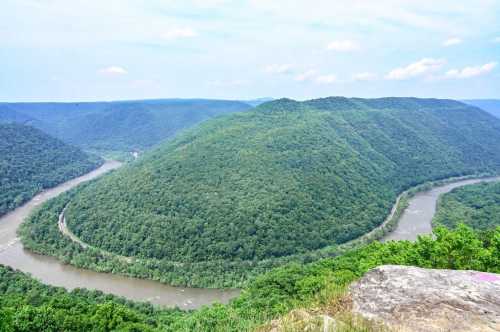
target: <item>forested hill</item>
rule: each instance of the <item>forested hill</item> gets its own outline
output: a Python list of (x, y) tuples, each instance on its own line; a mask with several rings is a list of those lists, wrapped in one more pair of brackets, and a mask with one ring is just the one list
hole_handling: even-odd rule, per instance
[(97, 167), (103, 161), (98, 158), (89, 156), (75, 147), (69, 146), (57, 139), (51, 137), (37, 129), (19, 124), (0, 124), (0, 215), (16, 207), (43, 189), (54, 186), (69, 179), (85, 173)]
[(215, 116), (228, 113), (243, 111), (252, 107), (248, 104), (236, 101), (189, 99), (164, 99), (155, 100), (109, 102), (71, 103), (0, 103), (0, 122), (18, 122), (30, 124), (67, 143), (101, 153), (113, 151), (127, 152), (146, 149), (159, 142), (174, 135), (178, 131)]
[(479, 99), (475, 100), (464, 100), (464, 103), (466, 103), (480, 108), (490, 113), (498, 118), (500, 118), (500, 100), (490, 99)]
[(444, 225), (451, 228), (455, 228), (458, 224), (463, 223), (475, 229), (485, 231), (483, 230), (494, 229), (500, 225), (500, 182), (494, 182), (490, 183), (483, 183), (465, 186), (457, 188), (441, 197), (438, 204), (438, 208), (433, 223), (437, 225)]
[(219, 259), (255, 261), (311, 251), (356, 238), (382, 223), (399, 193), (406, 188), (426, 181), (486, 171), (498, 171), (500, 167), (500, 121), (483, 111), (456, 101), (412, 98), (350, 99), (338, 97), (307, 101), (279, 100), (266, 103), (251, 111), (233, 114), (208, 121), (184, 133), (147, 154), (142, 160), (88, 186), (73, 198), (67, 211), (68, 226), (84, 241), (106, 250), (128, 256), (137, 256), (185, 262), (201, 262)]

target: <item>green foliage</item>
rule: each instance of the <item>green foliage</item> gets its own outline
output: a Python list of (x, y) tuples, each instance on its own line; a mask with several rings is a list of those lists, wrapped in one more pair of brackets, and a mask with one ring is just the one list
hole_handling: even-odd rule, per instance
[(20, 205), (42, 190), (53, 186), (88, 172), (98, 166), (103, 161), (97, 158), (89, 156), (78, 149), (67, 145), (60, 141), (49, 136), (34, 128), (18, 124), (0, 124), (0, 215)]
[(130, 302), (124, 299), (94, 291), (79, 289), (69, 292), (64, 289), (45, 285), (21, 273), (0, 265), (0, 331), (24, 331), (28, 332), (45, 331), (160, 331), (162, 326), (174, 321), (187, 314), (176, 309), (166, 310), (159, 310), (148, 304)]
[(242, 102), (218, 100), (204, 100), (194, 99), (190, 100), (168, 99), (166, 100), (153, 100), (110, 102), (70, 103), (0, 103), (0, 121), (11, 121), (28, 123), (66, 142), (106, 156), (121, 155), (130, 155), (131, 151), (141, 151), (175, 135), (178, 131), (215, 116), (233, 112), (244, 111), (252, 107)]
[(439, 225), (444, 225), (452, 228), (461, 223), (466, 224), (478, 230), (486, 230), (500, 226), (500, 182), (494, 182), (492, 183), (482, 183), (460, 187), (455, 189), (450, 192), (445, 194), (440, 198), (436, 215), (432, 223)]
[[(281, 100), (261, 105), (256, 110), (213, 119), (146, 154), (141, 160), (78, 190), (72, 197), (62, 196), (63, 201), (49, 212), (47, 206), (31, 218), (22, 234), (25, 245), (38, 252), (52, 254), (78, 266), (154, 279), (178, 285), (213, 286), (240, 286), (250, 277), (288, 262), (308, 262), (336, 253), (336, 246), (361, 236), (382, 223), (399, 193), (419, 183), (455, 176), (499, 170), (500, 152), (497, 147), (500, 136), (500, 122), (486, 113), (454, 101), (405, 98), (363, 99), (328, 98), (299, 103), (291, 100)], [(86, 251), (60, 238), (54, 218), (69, 201), (66, 215), (69, 227), (82, 241), (111, 253), (137, 258), (131, 265), (92, 251)]]
[(244, 315), (248, 312), (252, 314), (256, 312), (269, 318), (285, 313), (299, 304), (303, 306), (313, 299), (321, 288), (310, 285), (336, 284), (344, 287), (361, 276), (370, 269), (382, 265), (391, 264), (419, 266), (429, 268), (452, 269), (468, 269), (500, 273), (500, 266), (498, 258), (500, 233), (500, 227), (480, 235), (464, 225), (461, 225), (454, 231), (439, 227), (435, 231), (435, 240), (430, 236), (422, 236), (414, 243), (403, 241), (383, 243), (376, 242), (338, 257), (326, 259), (303, 266), (289, 265), (275, 269), (255, 279), (231, 305)]
[(359, 278), (370, 269), (383, 264), (411, 265), (430, 268), (467, 269), (500, 273), (500, 227), (479, 234), (463, 224), (453, 231), (441, 227), (436, 228), (434, 236), (423, 236), (413, 243), (405, 241), (383, 243), (375, 242), (338, 257), (325, 259), (305, 265), (291, 264), (272, 270), (256, 278), (243, 290), (240, 296), (228, 305), (218, 304), (191, 312), (183, 312), (174, 309), (164, 310), (156, 309), (149, 305), (134, 303), (98, 292), (79, 290), (68, 292), (63, 289), (44, 285), (20, 273), (0, 266), (0, 318), (0, 326), (6, 331), (106, 331), (118, 330), (123, 331), (250, 331), (267, 321), (284, 314), (295, 308), (303, 308), (315, 304), (327, 288), (337, 290), (330, 294), (341, 294), (349, 284)]

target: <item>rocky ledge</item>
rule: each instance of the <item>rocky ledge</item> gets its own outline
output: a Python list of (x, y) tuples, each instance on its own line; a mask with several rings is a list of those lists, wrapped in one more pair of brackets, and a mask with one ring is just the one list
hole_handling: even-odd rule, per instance
[(420, 332), (445, 331), (500, 331), (500, 275), (496, 274), (472, 271), (440, 270), (401, 266), (387, 265), (378, 267), (366, 273), (364, 277), (352, 285), (350, 289), (353, 302), (353, 311), (368, 319), (380, 322), (397, 331), (416, 331)]

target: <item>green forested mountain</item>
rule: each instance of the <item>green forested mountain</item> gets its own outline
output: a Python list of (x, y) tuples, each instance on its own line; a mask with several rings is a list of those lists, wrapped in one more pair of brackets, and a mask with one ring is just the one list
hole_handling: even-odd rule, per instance
[(0, 124), (0, 215), (14, 208), (30, 198), (43, 189), (48, 188), (89, 171), (98, 166), (101, 162), (100, 158), (88, 156), (80, 150), (51, 137), (37, 129), (19, 124)]
[[(107, 263), (101, 269), (124, 272), (171, 282), (208, 285), (212, 282), (225, 285), (235, 284), (259, 262), (267, 262), (293, 255), (300, 255), (357, 238), (382, 223), (399, 193), (404, 189), (425, 181), (486, 171), (498, 171), (500, 164), (500, 121), (483, 111), (455, 101), (407, 98), (359, 99), (327, 98), (302, 102), (279, 100), (264, 104), (252, 111), (234, 114), (214, 119), (186, 132), (145, 155), (143, 159), (89, 185), (37, 215), (27, 225), (25, 243), (35, 250), (57, 255), (73, 262), (71, 255), (83, 266), (95, 268), (96, 258), (81, 259), (81, 252), (58, 240), (57, 249), (51, 245), (59, 235), (51, 216), (57, 216), (60, 211), (50, 210), (71, 201), (66, 212), (68, 225), (82, 240), (96, 247), (121, 255), (148, 258), (147, 268), (119, 266), (119, 262)], [(241, 268), (233, 275), (224, 280), (224, 273), (237, 266)], [(193, 274), (186, 280), (176, 278), (188, 269)], [(211, 274), (217, 277), (203, 279), (204, 274)]]
[(500, 182), (492, 182), (490, 183), (482, 183), (460, 187), (455, 189), (441, 197), (438, 204), (438, 209), (435, 217), (433, 223), (450, 227), (456, 227), (460, 222), (479, 230), (485, 230), (494, 228), (500, 225)]
[(0, 122), (7, 122), (12, 121), (30, 124), (70, 144), (101, 153), (114, 151), (127, 152), (146, 149), (159, 142), (174, 135), (178, 131), (215, 116), (222, 114), (247, 110), (252, 107), (242, 102), (233, 101), (193, 99), (191, 100), (173, 99), (159, 100), (128, 101), (114, 102), (64, 103), (0, 103)]

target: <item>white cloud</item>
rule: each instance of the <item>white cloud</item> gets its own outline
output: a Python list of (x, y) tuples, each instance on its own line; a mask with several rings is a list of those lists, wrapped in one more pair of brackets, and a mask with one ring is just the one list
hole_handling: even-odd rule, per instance
[(391, 80), (403, 80), (417, 77), (429, 74), (438, 70), (447, 62), (443, 59), (424, 58), (420, 60), (407, 66), (394, 69), (387, 74), (385, 78)]
[(343, 52), (347, 52), (356, 51), (360, 49), (360, 45), (356, 42), (351, 40), (338, 40), (336, 41), (332, 41), (332, 42), (328, 44), (327, 49), (333, 51)]
[(497, 65), (497, 62), (492, 62), (479, 66), (472, 66), (466, 67), (462, 69), (452, 69), (446, 72), (445, 78), (456, 79), (464, 79), (478, 76), (486, 74), (494, 70)]
[(328, 75), (324, 75), (316, 77), (315, 81), (319, 84), (329, 84), (336, 83), (338, 80), (336, 76), (337, 75), (330, 74)]
[(297, 81), (302, 82), (306, 81), (311, 80), (318, 74), (317, 70), (310, 69), (312, 70), (308, 70), (295, 76), (294, 80)]
[(127, 70), (122, 67), (118, 66), (109, 66), (98, 71), (102, 74), (115, 76), (119, 75), (124, 75), (128, 74)]
[(369, 72), (361, 72), (363, 73), (358, 73), (353, 75), (353, 80), (356, 81), (369, 81), (377, 79), (377, 74)]
[(181, 28), (173, 28), (162, 33), (162, 38), (168, 40), (172, 40), (184, 38), (191, 38), (196, 37), (199, 35), (197, 31), (191, 28), (187, 27), (183, 27)]
[(273, 65), (269, 65), (263, 70), (267, 73), (272, 74), (291, 74), (293, 69), (293, 66), (289, 64), (271, 64)]
[(464, 42), (463, 41), (463, 40), (457, 37), (452, 37), (454, 38), (450, 38), (443, 42), (443, 46), (447, 47), (452, 46), (458, 45)]

